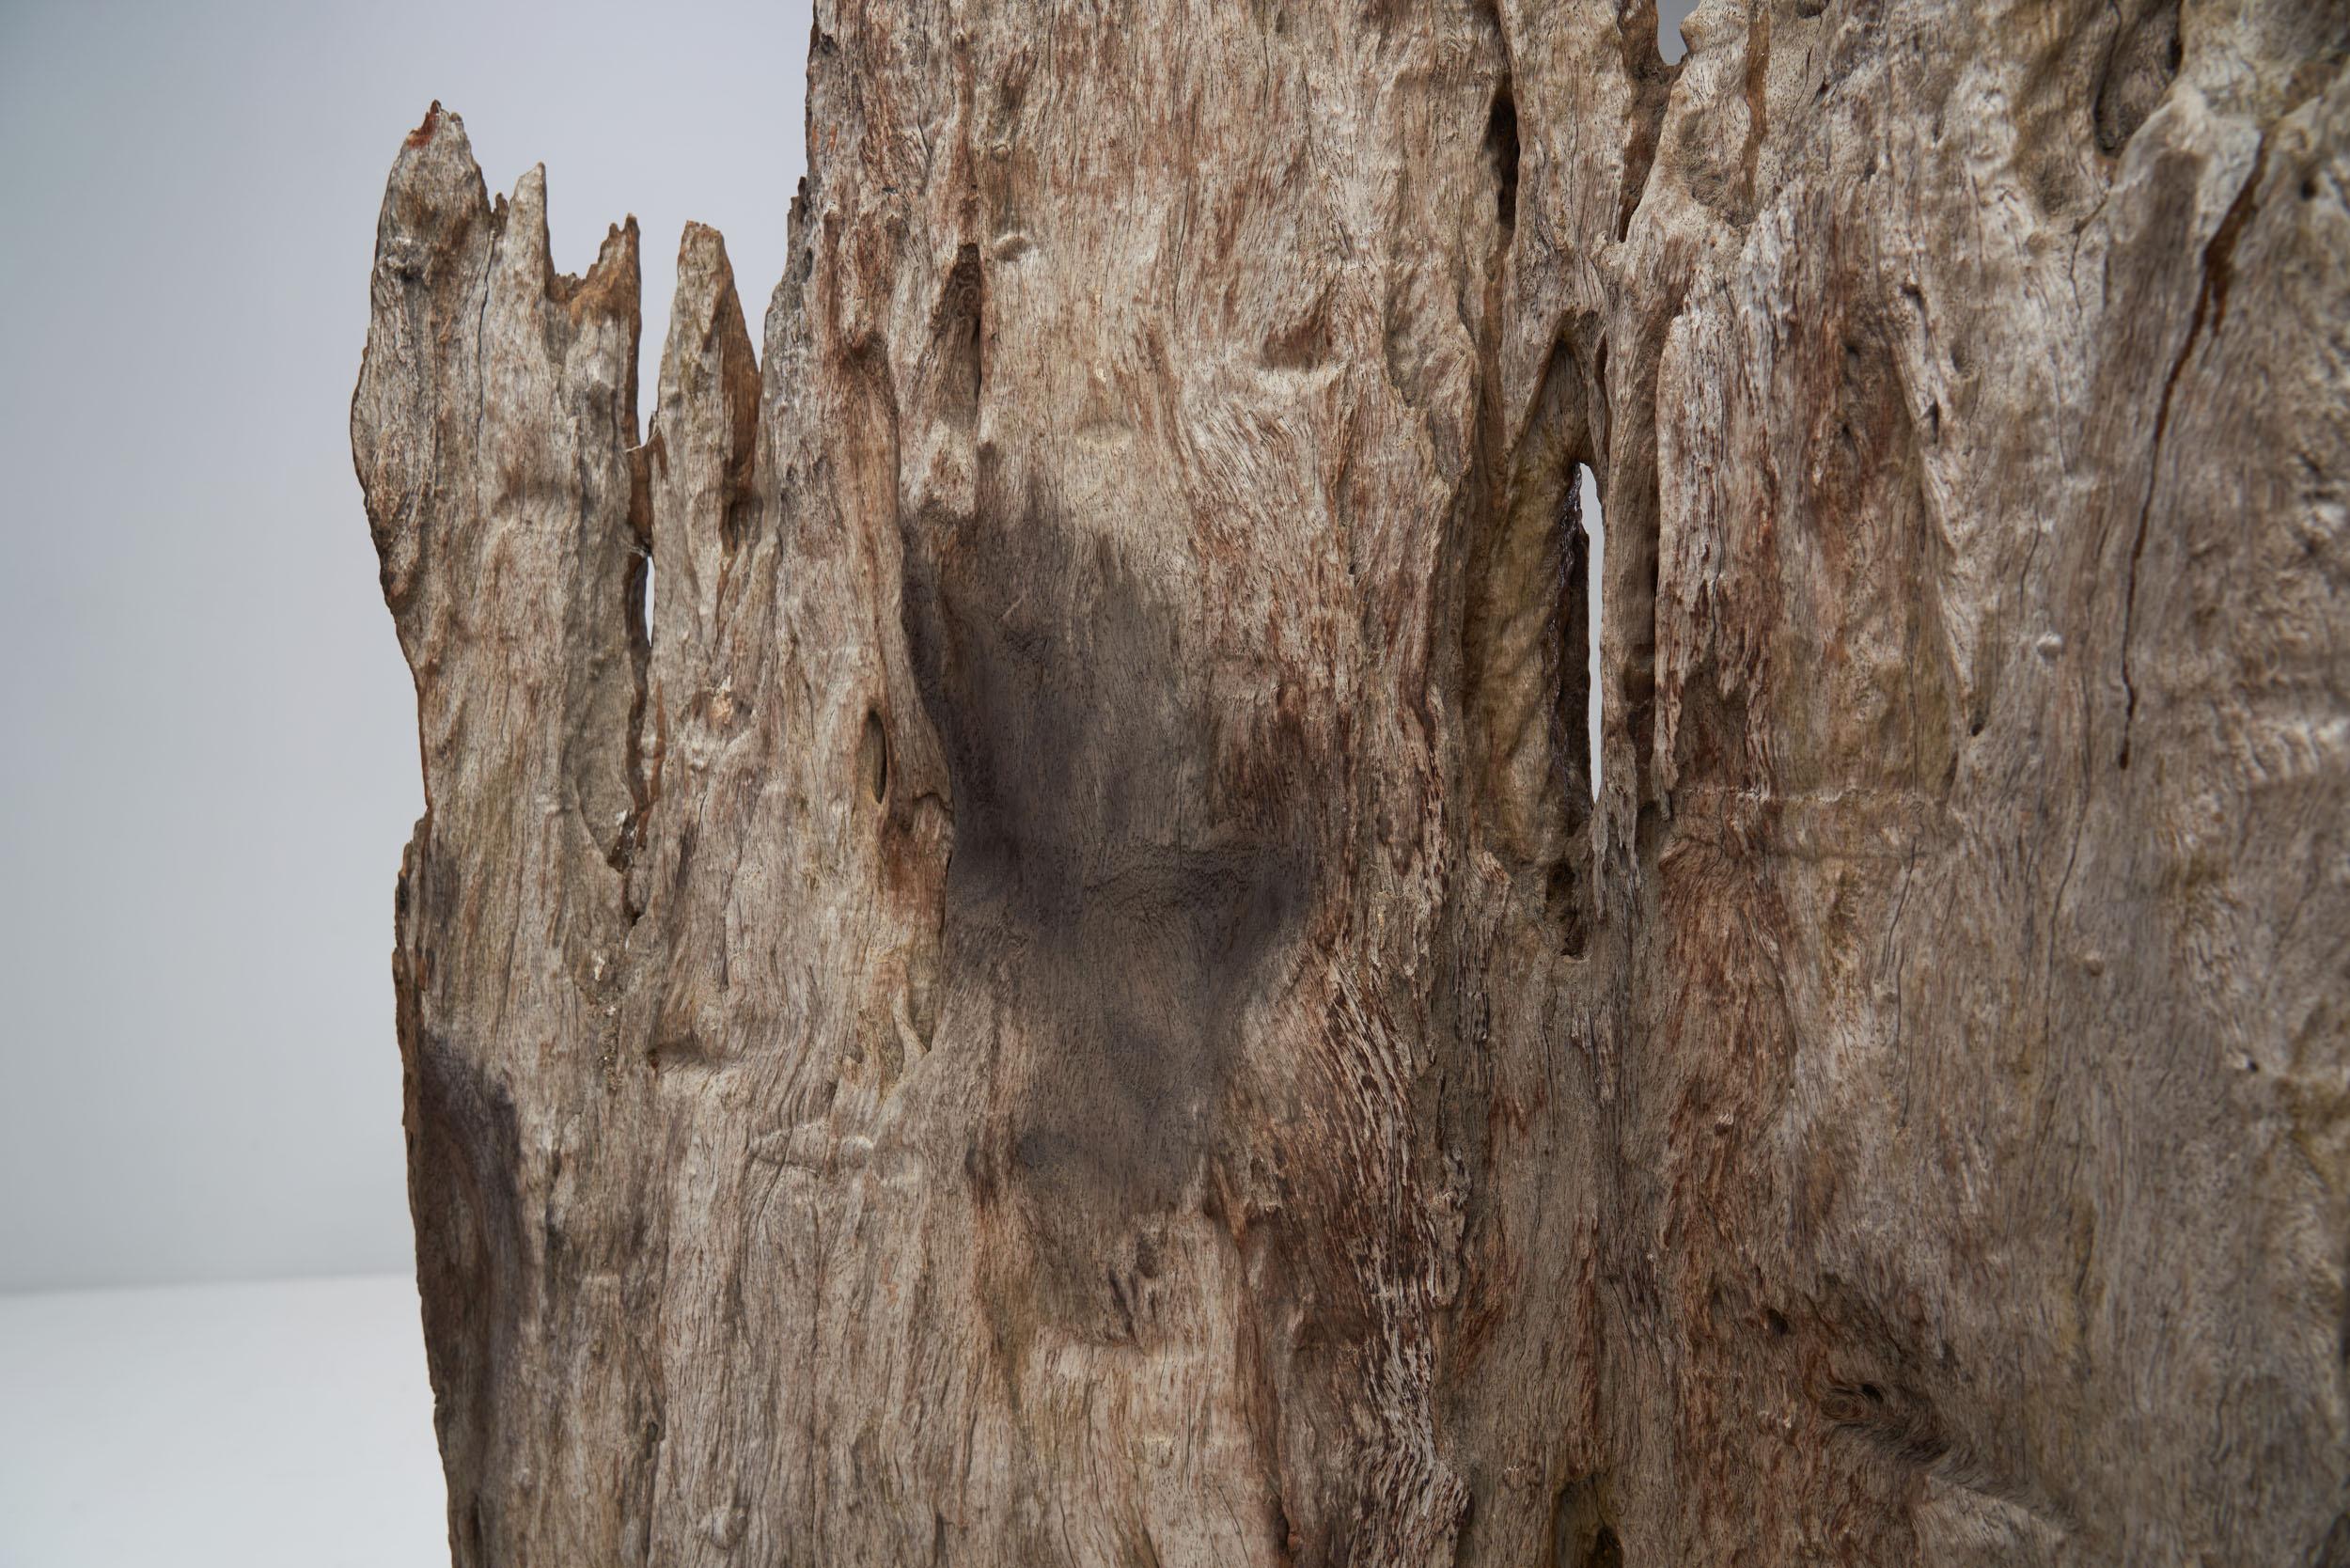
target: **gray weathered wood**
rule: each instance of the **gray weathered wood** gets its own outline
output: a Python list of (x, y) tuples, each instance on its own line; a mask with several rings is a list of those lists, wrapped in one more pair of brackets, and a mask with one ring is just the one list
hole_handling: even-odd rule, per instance
[[(657, 406), (638, 446), (635, 229), (617, 229), (585, 279), (553, 274), (540, 173), (490, 205), (457, 117), (435, 108), (400, 150), (383, 212), (353, 447), (417, 704), (429, 806), (401, 873), (395, 966), (421, 1286), (460, 1564), (2350, 1563), (2350, 12), (2319, 0), (1709, 0), (1669, 69), (1640, 0), (1340, 7), (1125, 0), (1104, 11), (874, 0), (820, 7), (793, 253), (756, 353), (718, 235), (688, 229)], [(1585, 572), (1605, 572), (1602, 788), (1583, 760)], [(1606, 559), (1590, 563), (1572, 501), (1579, 463), (1605, 497)]]

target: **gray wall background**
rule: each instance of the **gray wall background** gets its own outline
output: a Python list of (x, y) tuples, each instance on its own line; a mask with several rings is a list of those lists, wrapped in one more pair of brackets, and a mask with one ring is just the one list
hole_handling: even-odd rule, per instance
[[(388, 965), (392, 879), (420, 799), (409, 685), (384, 607), (347, 446), (347, 408), (363, 341), (375, 211), (399, 141), (436, 96), (462, 114), (494, 192), (544, 160), (557, 267), (585, 270), (608, 223), (634, 210), (645, 231), (644, 412), (648, 413), (682, 224), (696, 218), (724, 230), (755, 330), (784, 261), (786, 209), (801, 167), (807, 0), (545, 5), (272, 0), (190, 4), (0, 0), (0, 449), (7, 563), (0, 571), (0, 1289), (400, 1270), (411, 1264)], [(1668, 0), (1663, 40), (1671, 58), (1687, 0)]]
[(412, 696), (385, 610), (348, 451), (347, 413), (364, 337), (375, 213), (400, 141), (436, 96), (462, 114), (494, 192), (545, 160), (556, 265), (584, 271), (608, 224), (633, 210), (644, 227), (647, 413), (682, 225), (691, 217), (725, 230), (755, 326), (784, 261), (786, 210), (800, 169), (807, 4), (541, 5), (266, 0), (189, 5), (0, 0), (0, 450), (7, 561), (0, 568), (0, 1289), (401, 1269), (411, 1264), (389, 974), (391, 894), (400, 849), (421, 807)]

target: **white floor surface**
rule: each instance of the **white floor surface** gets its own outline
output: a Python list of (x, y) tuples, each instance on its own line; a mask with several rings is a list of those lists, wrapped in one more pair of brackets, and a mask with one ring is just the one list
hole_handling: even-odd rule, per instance
[(433, 1568), (449, 1560), (415, 1284), (407, 1275), (0, 1296), (0, 1568)]

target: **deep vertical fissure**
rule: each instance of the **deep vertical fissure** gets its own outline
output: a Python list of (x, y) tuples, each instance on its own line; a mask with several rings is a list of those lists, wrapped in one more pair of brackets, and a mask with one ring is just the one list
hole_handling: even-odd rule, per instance
[[(1580, 525), (1586, 538), (1585, 606), (1587, 681), (1584, 703), (1590, 790), (1595, 799), (1601, 789), (1603, 708), (1601, 676), (1601, 639), (1603, 631), (1606, 536), (1602, 501), (1592, 465), (1577, 463), (1575, 480), (1580, 492)], [(1562, 650), (1562, 658), (1573, 658), (1574, 649)]]
[(1498, 86), (1490, 109), (1484, 141), (1496, 175), (1497, 218), (1506, 239), (1515, 228), (1521, 150), (1518, 121), (1510, 80), (1506, 75)]

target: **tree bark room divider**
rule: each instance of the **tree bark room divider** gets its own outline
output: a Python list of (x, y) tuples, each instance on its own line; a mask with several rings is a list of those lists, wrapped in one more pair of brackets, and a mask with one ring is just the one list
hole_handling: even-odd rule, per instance
[[(492, 205), (457, 116), (436, 106), (400, 148), (383, 211), (352, 438), (387, 598), (415, 679), (428, 806), (399, 879), (395, 973), (420, 1282), (459, 1564), (2349, 1564), (2350, 806), (2350, 10), (2320, 0), (1708, 0), (1668, 68), (1646, 0), (822, 1), (808, 67), (808, 172), (756, 348), (717, 233), (688, 228), (657, 401), (639, 441), (634, 224), (578, 279), (551, 267), (540, 172)], [(1586, 573), (1606, 590), (1598, 792), (1584, 754)], [(1606, 504), (1605, 562), (1590, 557), (1573, 496), (1587, 464)]]

